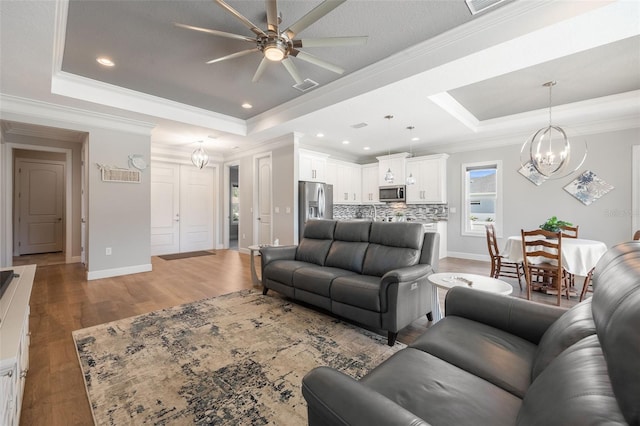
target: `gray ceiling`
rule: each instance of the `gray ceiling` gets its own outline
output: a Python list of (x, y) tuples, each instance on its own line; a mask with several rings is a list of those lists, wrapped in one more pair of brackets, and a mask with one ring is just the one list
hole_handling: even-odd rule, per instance
[(449, 94), (480, 120), (486, 120), (534, 110), (549, 102), (549, 90), (543, 84), (550, 81), (556, 81), (556, 85), (552, 90), (552, 105), (562, 105), (640, 89), (640, 35), (540, 64), (536, 66), (503, 75), (449, 91)]
[[(75, 1), (70, 1), (67, 21), (66, 38), (62, 69), (71, 73), (242, 119), (247, 119), (301, 95), (300, 91), (293, 88), (294, 81), (281, 64), (270, 64), (258, 83), (250, 82), (262, 56), (259, 52), (207, 66), (206, 61), (253, 47), (252, 43), (220, 37), (173, 26), (178, 23), (252, 36), (249, 29), (211, 0), (195, 1)], [(464, 1), (426, 1), (422, 0), (378, 1), (351, 0), (345, 3), (300, 33), (298, 38), (368, 35), (368, 44), (361, 46), (300, 49), (344, 68), (346, 75), (473, 19)], [(321, 1), (278, 1), (283, 18), (281, 27), (286, 28), (320, 3)], [(227, 2), (259, 27), (266, 28), (265, 1), (243, 0)], [(309, 78), (324, 86), (341, 76), (294, 58), (302, 78)], [(99, 66), (94, 59), (101, 55), (109, 56), (118, 64), (110, 69)], [(249, 111), (240, 107), (241, 102), (250, 102), (254, 107)]]

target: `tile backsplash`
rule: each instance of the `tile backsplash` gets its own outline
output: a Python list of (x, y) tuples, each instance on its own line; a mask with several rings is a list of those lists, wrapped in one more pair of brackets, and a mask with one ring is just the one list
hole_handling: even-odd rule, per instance
[[(378, 218), (395, 218), (392, 220), (397, 220), (397, 218), (409, 218), (412, 220), (434, 220), (439, 221), (448, 219), (448, 205), (444, 204), (418, 204), (392, 203), (386, 203), (384, 204), (375, 204), (375, 211)], [(341, 220), (359, 218), (372, 218), (374, 214), (374, 207), (371, 205), (333, 205), (333, 218)]]

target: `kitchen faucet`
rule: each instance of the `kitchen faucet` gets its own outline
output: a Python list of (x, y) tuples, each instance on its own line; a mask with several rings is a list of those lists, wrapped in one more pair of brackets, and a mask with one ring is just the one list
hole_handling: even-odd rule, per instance
[(373, 216), (372, 221), (376, 221), (377, 214), (377, 210), (375, 204), (371, 204), (371, 205), (373, 208)]

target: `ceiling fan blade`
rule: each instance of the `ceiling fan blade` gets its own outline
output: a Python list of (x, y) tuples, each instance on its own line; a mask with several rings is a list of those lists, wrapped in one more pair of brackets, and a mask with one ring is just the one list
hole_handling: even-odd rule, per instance
[(226, 10), (233, 15), (239, 20), (253, 32), (257, 35), (266, 35), (263, 30), (262, 30), (237, 11), (225, 2), (222, 0), (214, 0), (217, 4)]
[(174, 23), (175, 26), (188, 29), (202, 32), (212, 34), (218, 36), (246, 41), (253, 42), (257, 42), (257, 39), (241, 35), (226, 32), (204, 28), (187, 25), (186, 24)]
[(336, 65), (330, 63), (317, 57), (301, 51), (293, 50), (290, 55), (302, 60), (318, 66), (338, 74), (342, 74), (346, 71), (344, 69)]
[(258, 82), (264, 71), (269, 62), (264, 56), (258, 67), (253, 77), (252, 82)]
[(367, 43), (368, 36), (349, 36), (347, 37), (335, 37), (315, 38), (309, 39), (293, 40), (293, 45), (295, 48), (306, 47), (329, 47), (352, 46), (363, 45)]
[(317, 21), (346, 1), (347, 0), (325, 0), (325, 1), (312, 10), (284, 31), (290, 39), (294, 39), (297, 34)]
[(299, 74), (297, 68), (293, 62), (293, 61), (288, 57), (281, 61), (281, 62), (287, 70), (297, 84), (299, 84), (303, 83), (303, 81)]
[(255, 52), (259, 51), (259, 49), (257, 48), (252, 48), (254, 49), (250, 49), (238, 52), (222, 57), (212, 60), (206, 62), (206, 64), (211, 64), (222, 61), (239, 57)]
[(267, 18), (268, 30), (279, 34), (278, 30), (279, 20), (278, 12), (277, 7), (277, 0), (266, 0), (266, 8)]

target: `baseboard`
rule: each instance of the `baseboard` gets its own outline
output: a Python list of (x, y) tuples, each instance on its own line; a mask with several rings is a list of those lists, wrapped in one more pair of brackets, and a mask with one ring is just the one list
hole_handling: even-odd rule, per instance
[(80, 263), (81, 261), (81, 256), (73, 256), (68, 259), (67, 259), (66, 263)]
[(95, 271), (89, 271), (87, 274), (87, 280), (93, 280), (112, 277), (132, 274), (152, 271), (152, 264), (144, 264), (142, 265), (137, 265), (126, 267), (110, 269)]
[(491, 261), (490, 256), (486, 255), (476, 254), (470, 253), (458, 252), (448, 251), (448, 254), (447, 252), (448, 257), (459, 258), (470, 260), (484, 261), (489, 262)]
[(247, 248), (239, 248), (238, 252), (245, 254), (251, 254), (251, 251)]

